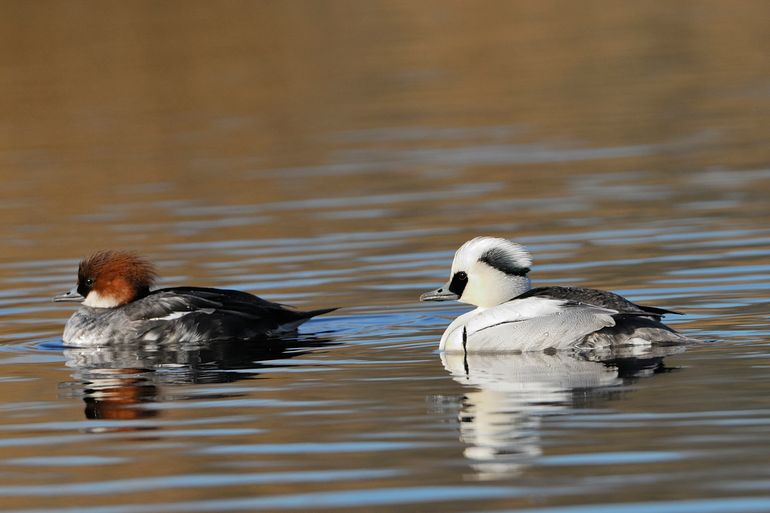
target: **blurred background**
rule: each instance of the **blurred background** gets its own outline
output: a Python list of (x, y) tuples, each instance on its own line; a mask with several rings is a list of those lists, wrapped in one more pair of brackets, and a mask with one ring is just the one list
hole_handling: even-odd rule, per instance
[[(397, 234), (384, 254), (407, 242), (400, 232), (420, 229), (422, 235), (408, 243), (449, 250), (475, 233), (492, 232), (520, 239), (580, 222), (627, 230), (687, 216), (700, 223), (740, 201), (733, 223), (762, 223), (767, 213), (768, 120), (770, 116), (769, 34), (766, 3), (684, 2), (483, 2), (227, 1), (214, 8), (208, 2), (5, 2), (0, 5), (0, 145), (2, 258), (6, 263), (59, 257), (73, 259), (100, 247), (131, 247), (158, 257), (181, 247), (186, 266), (197, 259), (189, 243), (205, 251), (205, 260), (220, 259), (211, 243), (297, 238), (306, 241), (359, 231)], [(342, 259), (341, 266), (354, 267), (356, 261)], [(338, 267), (312, 261), (304, 265)]]
[[(334, 508), (407, 511), (429, 502), (454, 511), (709, 497), (753, 496), (768, 488), (768, 364), (770, 258), (770, 4), (766, 2), (446, 1), (35, 1), (1, 0), (0, 7), (0, 386), (6, 418), (0, 442), (9, 448), (0, 464), (6, 508), (59, 507), (61, 497), (82, 508), (137, 502), (139, 497), (112, 494), (115, 488), (153, 493), (144, 511), (191, 511), (189, 501), (210, 500), (197, 511), (222, 511), (218, 497), (279, 496), (271, 503), (245, 502), (244, 508), (304, 509), (318, 502), (262, 468), (313, 471), (334, 485), (303, 485), (304, 493), (333, 490), (323, 497)], [(444, 283), (455, 248), (480, 233), (513, 238), (533, 250), (535, 283), (585, 285), (614, 290), (640, 302), (685, 311), (672, 325), (718, 343), (674, 357), (673, 366), (687, 369), (629, 386), (628, 373), (596, 381), (621, 387), (619, 394), (564, 393), (565, 384), (552, 385), (557, 395), (479, 398), (485, 387), (434, 354), (440, 334), (462, 305), (417, 305), (418, 294)], [(239, 288), (304, 308), (343, 307), (337, 314), (307, 324), (334, 346), (267, 369), (250, 355), (62, 353), (59, 335), (72, 310), (49, 299), (72, 286), (78, 259), (98, 248), (136, 249), (159, 263), (163, 283)], [(158, 440), (131, 439), (134, 453), (114, 452), (117, 438), (93, 419), (110, 411), (127, 438), (143, 417)], [(527, 457), (475, 472), (466, 446), (478, 443), (499, 452)], [(468, 409), (518, 431), (456, 431), (457, 414)], [(741, 416), (754, 433), (722, 432), (710, 419)], [(196, 489), (190, 475), (215, 473), (218, 485)], [(699, 459), (715, 436), (729, 455)], [(217, 429), (185, 432), (192, 419), (209, 419)], [(316, 441), (329, 451), (310, 461), (299, 458)], [(585, 407), (607, 414), (589, 430)], [(201, 390), (188, 385), (202, 381), (240, 383)], [(171, 357), (183, 375), (161, 373)], [(609, 482), (619, 463), (629, 479)], [(579, 493), (549, 485), (581, 482)], [(554, 414), (571, 417), (574, 423), (548, 423)], [(592, 429), (607, 423), (616, 427), (594, 437)], [(496, 480), (496, 486), (463, 486), (478, 480)], [(149, 468), (158, 482), (141, 482)], [(614, 456), (601, 459), (610, 439)], [(570, 466), (593, 461), (590, 471)], [(527, 409), (545, 401), (558, 407)]]

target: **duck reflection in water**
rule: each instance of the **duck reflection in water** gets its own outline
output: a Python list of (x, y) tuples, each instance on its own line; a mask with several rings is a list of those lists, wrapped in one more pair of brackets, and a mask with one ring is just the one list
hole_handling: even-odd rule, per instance
[[(268, 368), (268, 361), (294, 357), (308, 352), (312, 349), (332, 344), (329, 338), (300, 334), (295, 336), (271, 339), (253, 345), (242, 341), (217, 341), (205, 343), (170, 343), (124, 342), (96, 347), (65, 348), (66, 365), (76, 370), (73, 374), (74, 382), (62, 383), (61, 388), (70, 391), (66, 394), (81, 396), (86, 403), (85, 416), (89, 419), (126, 421), (107, 428), (100, 426), (97, 431), (125, 431), (153, 429), (153, 423), (129, 422), (147, 420), (158, 416), (160, 409), (151, 406), (162, 401), (167, 387), (192, 384), (226, 383), (255, 378), (262, 368)], [(231, 397), (237, 393), (217, 394), (216, 398)], [(195, 398), (204, 397), (196, 393)], [(180, 400), (176, 394), (173, 400)]]
[(623, 390), (621, 386), (637, 378), (667, 371), (663, 361), (664, 356), (685, 350), (681, 345), (648, 349), (642, 352), (638, 349), (618, 349), (587, 353), (556, 353), (530, 352), (517, 354), (463, 353), (441, 353), (442, 363), (456, 381), (472, 389), (462, 396), (440, 402), (442, 410), (452, 409), (457, 411), (461, 441), (466, 444), (464, 454), (479, 479), (491, 479), (518, 474), (536, 462), (543, 452), (543, 443), (541, 439), (542, 423), (546, 417), (568, 413), (570, 409), (592, 407), (598, 403), (621, 395)]

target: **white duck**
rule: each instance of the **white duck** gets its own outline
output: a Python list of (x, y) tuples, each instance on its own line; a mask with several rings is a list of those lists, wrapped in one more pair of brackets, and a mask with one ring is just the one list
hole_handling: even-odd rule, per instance
[(456, 253), (451, 268), (450, 280), (445, 286), (420, 296), (421, 301), (457, 300), (479, 307), (456, 318), (448, 327), (441, 338), (440, 350), (451, 352), (519, 352), (659, 343), (685, 343), (693, 341), (660, 322), (662, 315), (676, 312), (659, 308), (638, 305), (614, 293), (582, 287), (550, 287), (532, 288), (528, 274), (533, 260), (523, 246), (501, 238), (477, 237), (463, 244)]

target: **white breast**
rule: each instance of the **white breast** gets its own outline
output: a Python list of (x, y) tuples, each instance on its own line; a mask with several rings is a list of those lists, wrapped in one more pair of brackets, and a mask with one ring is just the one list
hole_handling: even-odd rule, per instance
[(541, 351), (545, 349), (569, 349), (579, 342), (587, 335), (604, 327), (615, 325), (612, 315), (617, 311), (591, 306), (565, 306), (566, 300), (532, 297), (512, 301), (487, 309), (478, 308), (459, 317), (449, 325), (441, 340), (440, 349), (445, 351), (472, 352), (512, 352)]

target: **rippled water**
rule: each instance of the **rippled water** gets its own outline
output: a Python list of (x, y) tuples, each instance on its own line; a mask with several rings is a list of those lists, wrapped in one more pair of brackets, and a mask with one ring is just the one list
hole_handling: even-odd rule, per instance
[[(530, 5), (491, 1), (466, 5), (424, 2), (305, 2), (229, 5), (215, 11), (207, 4), (115, 4), (87, 10), (80, 4), (7, 2), (0, 23), (5, 38), (0, 61), (12, 73), (0, 80), (0, 235), (0, 510), (12, 512), (369, 511), (770, 512), (770, 225), (770, 150), (766, 138), (770, 101), (765, 4), (611, 4), (601, 9), (564, 2)], [(534, 252), (534, 283), (585, 285), (613, 290), (639, 302), (685, 312), (669, 323), (704, 343), (641, 354), (451, 356), (436, 352), (442, 330), (465, 305), (417, 303), (419, 294), (444, 282), (456, 246), (479, 233), (515, 238)], [(341, 307), (308, 323), (284, 347), (147, 345), (73, 349), (61, 346), (61, 331), (72, 309), (49, 299), (72, 285), (78, 258), (102, 247), (138, 249), (159, 263), (163, 285), (190, 284), (238, 288), (304, 308)]]

